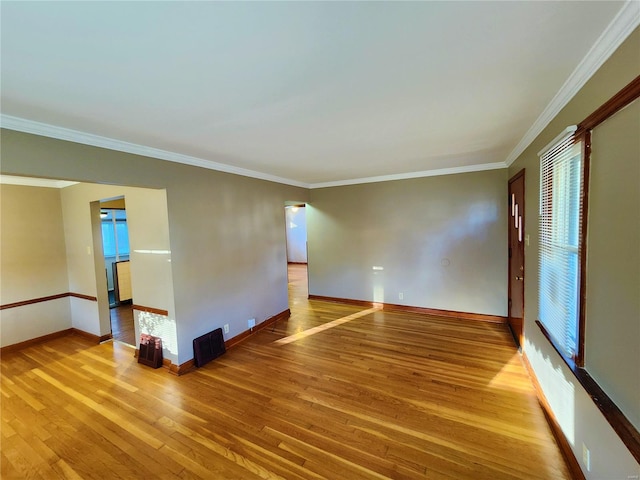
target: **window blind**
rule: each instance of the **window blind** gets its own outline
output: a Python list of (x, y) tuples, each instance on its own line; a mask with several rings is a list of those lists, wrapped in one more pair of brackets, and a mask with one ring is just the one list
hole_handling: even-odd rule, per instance
[(573, 130), (566, 133), (549, 148), (540, 154), (541, 162), (540, 228), (539, 285), (539, 319), (564, 354), (570, 358), (576, 358), (578, 345), (579, 287), (580, 265), (580, 226), (582, 182), (582, 144), (575, 139)]

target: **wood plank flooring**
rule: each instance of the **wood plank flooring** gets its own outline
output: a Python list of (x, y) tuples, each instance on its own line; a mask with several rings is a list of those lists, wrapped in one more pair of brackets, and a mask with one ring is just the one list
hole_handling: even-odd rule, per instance
[(303, 264), (290, 266), (291, 318), (261, 331), (210, 364), (180, 378), (137, 364), (131, 349), (116, 341), (94, 346), (74, 335), (3, 356), (1, 364), (1, 423), (0, 474), (3, 478), (60, 478), (353, 479), (565, 479), (570, 477), (506, 328), (495, 324), (375, 311), (282, 345), (275, 341), (362, 311), (360, 307), (306, 300), (306, 275)]
[(129, 345), (136, 346), (134, 323), (133, 306), (130, 304), (124, 304), (110, 309), (110, 315), (112, 335), (114, 340), (120, 341)]

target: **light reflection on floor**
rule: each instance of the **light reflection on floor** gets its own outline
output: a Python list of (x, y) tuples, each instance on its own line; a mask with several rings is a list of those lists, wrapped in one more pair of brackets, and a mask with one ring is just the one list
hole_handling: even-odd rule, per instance
[(327, 330), (343, 324), (355, 319), (374, 313), (380, 310), (380, 307), (374, 307), (332, 321), (294, 334), (275, 341), (274, 344), (281, 345), (288, 344)]

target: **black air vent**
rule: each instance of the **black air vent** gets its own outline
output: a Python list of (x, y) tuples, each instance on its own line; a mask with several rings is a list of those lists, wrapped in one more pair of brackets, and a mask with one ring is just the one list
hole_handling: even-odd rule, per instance
[(194, 358), (196, 367), (200, 367), (226, 352), (223, 336), (222, 329), (218, 328), (211, 332), (201, 336), (193, 340)]

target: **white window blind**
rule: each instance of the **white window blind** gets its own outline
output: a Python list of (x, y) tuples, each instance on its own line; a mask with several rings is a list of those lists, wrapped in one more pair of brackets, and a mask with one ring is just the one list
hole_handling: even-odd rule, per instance
[(580, 221), (581, 216), (582, 170), (583, 166), (581, 142), (576, 142), (572, 129), (568, 129), (570, 133), (566, 133), (549, 148), (541, 153), (540, 223), (539, 292), (539, 319), (564, 354), (570, 358), (575, 358), (578, 346), (579, 311)]

